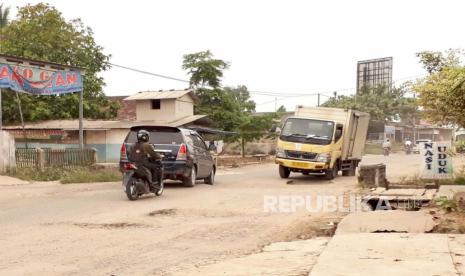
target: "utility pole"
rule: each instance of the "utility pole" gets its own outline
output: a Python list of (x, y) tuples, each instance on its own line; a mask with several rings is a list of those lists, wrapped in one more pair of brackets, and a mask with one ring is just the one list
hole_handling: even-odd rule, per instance
[(0, 87), (0, 134), (1, 132), (3, 127), (2, 120), (3, 122), (2, 113), (2, 90)]
[(277, 112), (277, 97), (275, 97), (275, 112)]
[(81, 151), (84, 147), (84, 143), (83, 127), (83, 88), (80, 92), (79, 111), (79, 144)]
[(319, 108), (320, 104), (320, 93), (318, 93), (318, 98), (317, 105)]
[[(416, 142), (416, 119), (415, 117), (416, 113), (415, 115), (416, 110), (415, 110), (412, 117), (413, 117), (413, 130), (412, 128), (413, 136), (413, 143), (415, 146)], [(414, 101), (416, 101), (416, 95), (414, 92), (413, 95)]]

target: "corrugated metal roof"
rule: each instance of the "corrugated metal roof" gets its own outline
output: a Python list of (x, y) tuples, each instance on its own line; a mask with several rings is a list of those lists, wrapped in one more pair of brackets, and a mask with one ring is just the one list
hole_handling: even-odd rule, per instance
[[(118, 129), (126, 129), (130, 128), (134, 126), (142, 125), (165, 126), (171, 126), (176, 127), (191, 123), (202, 118), (206, 117), (206, 115), (193, 115), (186, 117), (182, 118), (175, 121), (125, 121), (103, 120), (84, 120), (83, 122), (84, 130), (95, 130)], [(51, 129), (74, 130), (79, 130), (79, 120), (49, 120), (51, 121), (46, 121), (28, 124), (25, 125), (25, 129)], [(3, 129), (22, 129), (22, 125), (17, 125), (15, 126), (4, 126)]]
[(177, 127), (180, 126), (185, 125), (192, 122), (196, 121), (205, 117), (207, 116), (205, 115), (194, 115), (192, 116), (186, 117), (173, 122), (169, 123), (169, 126)]
[(169, 90), (161, 91), (163, 90), (157, 91), (143, 91), (128, 97), (124, 99), (125, 101), (138, 100), (142, 100), (163, 99), (176, 99), (188, 94), (191, 96), (194, 101), (197, 101), (198, 99), (194, 92), (192, 90), (188, 89), (186, 90)]
[[(25, 125), (25, 129), (52, 129), (75, 130), (79, 130), (79, 120), (48, 120), (50, 121), (45, 121), (34, 123), (30, 123)], [(84, 120), (83, 123), (84, 129), (88, 130), (91, 129), (102, 129), (100, 130), (108, 129), (108, 125), (118, 121), (96, 120)], [(21, 129), (22, 127), (20, 124), (15, 126), (4, 126), (4, 129)]]

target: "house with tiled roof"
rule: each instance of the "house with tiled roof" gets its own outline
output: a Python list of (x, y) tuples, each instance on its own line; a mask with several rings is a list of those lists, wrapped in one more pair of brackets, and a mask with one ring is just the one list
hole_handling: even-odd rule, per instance
[[(117, 162), (119, 158), (120, 147), (131, 127), (139, 125), (160, 125), (178, 127), (189, 127), (206, 126), (210, 124), (205, 115), (194, 115), (194, 105), (199, 101), (193, 90), (186, 89), (184, 90), (173, 90), (143, 91), (130, 96), (109, 97), (110, 100), (119, 102), (121, 107), (118, 116), (113, 120), (84, 120), (83, 124), (84, 132), (84, 146), (96, 149), (98, 162)], [(14, 136), (17, 148), (27, 147), (32, 148), (79, 148), (78, 138), (79, 124), (78, 120), (50, 120), (41, 122), (29, 123), (25, 125), (24, 129), (19, 125), (3, 127)]]

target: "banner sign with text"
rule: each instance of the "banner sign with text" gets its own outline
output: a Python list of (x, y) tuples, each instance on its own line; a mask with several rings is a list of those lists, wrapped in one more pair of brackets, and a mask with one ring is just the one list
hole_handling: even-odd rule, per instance
[(421, 179), (443, 179), (452, 178), (453, 172), (452, 159), (450, 155), (451, 147), (451, 142), (427, 142), (425, 143), (421, 143), (419, 144), (422, 161), (420, 175)]
[(81, 73), (78, 71), (68, 71), (60, 70), (54, 71), (34, 67), (20, 66), (16, 66), (0, 63), (0, 88), (9, 88), (15, 91), (27, 93), (34, 95), (52, 95), (78, 92), (83, 90), (83, 82)]

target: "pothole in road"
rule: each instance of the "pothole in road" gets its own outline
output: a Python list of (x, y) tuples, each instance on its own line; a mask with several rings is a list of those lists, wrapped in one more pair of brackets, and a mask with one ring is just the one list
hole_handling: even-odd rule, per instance
[(309, 222), (308, 220), (302, 221), (297, 222), (287, 227), (288, 231), (283, 233), (284, 235), (283, 239), (278, 239), (278, 241), (290, 241), (311, 239), (317, 237), (330, 237), (334, 235), (338, 224), (342, 218), (342, 216), (340, 217), (316, 219), (313, 219)]
[(172, 216), (177, 214), (178, 210), (174, 208), (170, 208), (172, 209), (162, 209), (153, 211), (148, 214), (150, 216), (164, 215), (165, 216)]
[(116, 229), (135, 228), (139, 228), (148, 227), (148, 225), (136, 223), (118, 222), (120, 223), (73, 223), (73, 225), (84, 228), (101, 229)]
[(238, 212), (223, 210), (216, 210), (194, 209), (184, 209), (171, 208), (167, 209), (163, 209), (155, 210), (147, 214), (150, 216), (156, 217), (157, 216), (183, 216), (191, 218), (193, 217), (214, 218), (221, 218), (240, 217), (244, 217), (246, 214)]
[(152, 227), (149, 225), (137, 223), (122, 222), (110, 223), (95, 223), (75, 222), (61, 222), (57, 223), (47, 223), (41, 224), (46, 226), (61, 225), (70, 225), (82, 228), (93, 229), (118, 229), (137, 228), (143, 228)]

